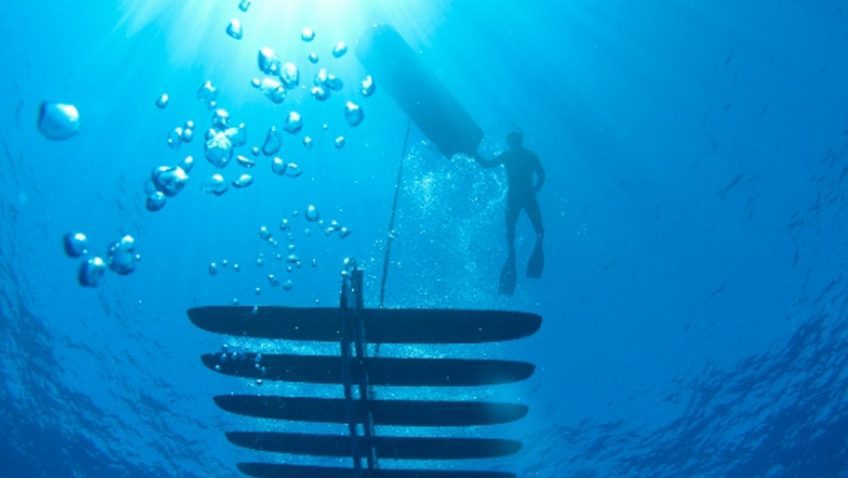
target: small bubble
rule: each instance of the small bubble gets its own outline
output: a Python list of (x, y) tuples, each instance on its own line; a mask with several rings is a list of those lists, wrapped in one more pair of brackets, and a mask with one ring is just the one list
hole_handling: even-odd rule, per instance
[(313, 258), (311, 261), (311, 265), (314, 269), (315, 268), (318, 266), (318, 262), (317, 259)]
[(166, 142), (169, 147), (173, 149), (180, 148), (178, 147), (182, 144), (183, 128), (178, 126), (169, 132), (166, 138)]
[(78, 232), (74, 233), (69, 233), (64, 236), (64, 249), (67, 256), (74, 258), (80, 257), (88, 253), (88, 237), (83, 233)]
[(232, 268), (234, 272), (236, 272), (240, 271), (240, 265), (238, 263), (234, 263)]
[(251, 185), (253, 181), (253, 177), (249, 174), (243, 173), (231, 183), (233, 187), (240, 189), (241, 188), (245, 188)]
[(239, 9), (243, 12), (247, 12), (253, 2), (250, 0), (241, 0), (239, 4)]
[(233, 18), (229, 23), (226, 29), (226, 33), (231, 37), (237, 40), (242, 39), (243, 35), (243, 31), (241, 23), (237, 18)]
[(267, 226), (262, 225), (259, 229), (259, 237), (264, 240), (267, 240), (271, 238), (271, 233)]
[(315, 37), (315, 32), (309, 27), (304, 27), (302, 30), (301, 35), (301, 39), (305, 42), (311, 42)]
[(279, 157), (274, 157), (271, 162), (272, 172), (278, 175), (284, 175), (286, 171), (287, 166), (283, 159)]
[(262, 267), (264, 264), (264, 260), (262, 257), (258, 257), (256, 260), (256, 263), (257, 267)]
[(301, 115), (295, 111), (290, 111), (286, 118), (284, 128), (288, 133), (294, 134), (298, 133), (303, 127)]
[(267, 156), (271, 156), (278, 152), (282, 146), (282, 142), (277, 131), (276, 126), (271, 126), (266, 134), (266, 137), (262, 147), (262, 153)]
[(316, 207), (312, 204), (309, 204), (306, 209), (304, 213), (304, 217), (305, 217), (307, 221), (314, 222), (320, 218), (320, 214)]
[(323, 101), (330, 97), (330, 92), (324, 88), (320, 86), (313, 86), (310, 91), (313, 97), (319, 101)]
[(336, 137), (334, 141), (334, 147), (337, 149), (342, 149), (345, 145), (345, 137), (340, 135), (341, 136)]
[(168, 105), (169, 101), (169, 96), (168, 94), (163, 92), (156, 100), (155, 104), (159, 109), (163, 109)]
[(256, 379), (255, 383), (257, 387), (258, 386), (262, 386), (263, 384), (263, 380), (261, 379)]
[(376, 87), (372, 76), (368, 75), (360, 82), (360, 91), (363, 97), (367, 97), (371, 96), (374, 92)]
[(198, 90), (196, 97), (202, 103), (206, 104), (208, 108), (213, 108), (216, 103), (217, 93), (217, 88), (211, 83), (213, 82), (206, 80), (208, 81), (204, 82)]
[(262, 291), (261, 287), (257, 286), (255, 289), (255, 295), (259, 295), (263, 292)]
[(291, 279), (287, 279), (283, 284), (282, 288), (284, 289), (282, 290), (288, 291), (292, 290), (293, 286), (293, 282)]
[(343, 87), (344, 83), (341, 79), (332, 74), (328, 74), (324, 86), (329, 89), (335, 91), (340, 91)]
[(339, 41), (335, 46), (332, 51), (332, 55), (336, 58), (340, 58), (346, 54), (348, 49), (347, 45), (344, 41)]
[(182, 142), (186, 143), (190, 143), (192, 141), (193, 137), (193, 129), (183, 128), (181, 138)]
[(232, 302), (233, 305), (238, 305), (239, 303), (239, 299), (234, 297), (231, 302)]
[(348, 228), (343, 226), (339, 230), (339, 237), (343, 239), (350, 235), (352, 231)]
[(288, 220), (287, 218), (283, 218), (280, 223), (279, 227), (281, 231), (286, 231), (290, 229), (290, 225)]
[(70, 104), (42, 102), (39, 109), (38, 128), (42, 135), (51, 140), (57, 141), (69, 139), (78, 133), (80, 128), (80, 116), (78, 110), (74, 105)]
[(311, 149), (313, 145), (313, 141), (312, 137), (307, 135), (306, 137), (305, 135), (302, 141), (303, 145), (308, 149)]
[(345, 118), (348, 124), (354, 127), (360, 124), (364, 118), (364, 113), (361, 107), (355, 103), (351, 101), (347, 101), (345, 104)]
[(195, 127), (195, 125), (194, 121), (190, 120), (187, 120), (184, 124), (184, 128), (187, 129), (192, 129), (192, 131)]
[(268, 274), (267, 279), (271, 287), (275, 287), (279, 285), (279, 279), (273, 274)]
[(319, 59), (318, 55), (314, 52), (310, 52), (308, 56), (308, 60), (313, 64), (317, 64), (319, 60)]
[(211, 121), (212, 127), (217, 130), (225, 130), (228, 126), (230, 116), (227, 110), (219, 108), (214, 111)]
[(167, 202), (167, 196), (160, 191), (155, 191), (146, 198), (145, 206), (148, 211), (155, 212), (161, 210), (165, 206)]
[(208, 272), (210, 276), (215, 276), (218, 272), (218, 267), (215, 261), (209, 263), (208, 268)]
[(238, 164), (243, 167), (248, 168), (252, 168), (256, 165), (256, 161), (252, 159), (242, 155), (237, 155), (236, 158), (237, 164)]
[(257, 59), (259, 69), (267, 75), (275, 75), (279, 73), (281, 66), (281, 61), (275, 52), (270, 47), (262, 47), (259, 51)]
[(228, 267), (229, 262), (228, 259), (222, 259), (221, 263), (221, 267), (224, 268)]
[(224, 177), (218, 173), (214, 173), (207, 181), (204, 191), (207, 193), (213, 194), (217, 196), (221, 196), (223, 194), (228, 191), (228, 186), (226, 181)]
[(286, 170), (285, 172), (286, 176), (291, 177), (298, 177), (302, 175), (303, 171), (297, 163), (293, 162), (289, 162), (286, 166)]
[(288, 251), (292, 252), (293, 251), (296, 249), (296, 245), (294, 243), (290, 243), (287, 247)]
[(181, 166), (186, 172), (190, 172), (192, 168), (193, 168), (195, 163), (195, 159), (191, 155), (187, 155), (181, 162)]

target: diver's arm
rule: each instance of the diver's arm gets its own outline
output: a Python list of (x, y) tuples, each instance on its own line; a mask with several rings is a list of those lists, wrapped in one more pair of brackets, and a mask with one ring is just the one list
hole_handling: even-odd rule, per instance
[(537, 178), (536, 185), (535, 183), (534, 190), (535, 192), (539, 192), (541, 190), (546, 178), (545, 171), (540, 162), (538, 158), (539, 157), (535, 157), (534, 168)]

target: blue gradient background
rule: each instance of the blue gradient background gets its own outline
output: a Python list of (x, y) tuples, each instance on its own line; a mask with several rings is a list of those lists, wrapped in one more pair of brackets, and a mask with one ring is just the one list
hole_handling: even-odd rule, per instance
[[(334, 61), (329, 51), (338, 39), (351, 44), (375, 21), (391, 22), (486, 130), (485, 151), (496, 153), (512, 123), (520, 126), (549, 173), (540, 201), (546, 222), (547, 269), (540, 281), (520, 280), (515, 297), (499, 297), (495, 285), (503, 256), (503, 178), (463, 158), (442, 159), (413, 127), (386, 305), (520, 309), (544, 315), (542, 332), (530, 339), (493, 348), (489, 353), (532, 360), (539, 368), (532, 380), (489, 396), (521, 399), (532, 407), (526, 420), (500, 430), (526, 441), (520, 455), (479, 466), (515, 471), (522, 477), (848, 477), (848, 230), (848, 6), (847, 2), (621, 1), (514, 2), (452, 1), (261, 1), (242, 14), (234, 1), (36, 1), (5, 4), (0, 26), (3, 32), (0, 127), (0, 477), (212, 477), (237, 475), (233, 463), (253, 456), (226, 443), (221, 430), (254, 426), (214, 408), (212, 393), (257, 391), (248, 383), (207, 372), (196, 357), (226, 340), (193, 328), (183, 312), (193, 305), (231, 302), (300, 305), (336, 303), (342, 257), (355, 256), (367, 268), (366, 302), (375, 306), (391, 195), (406, 125), (405, 115), (382, 90), (361, 102), (367, 119), (355, 129), (343, 123), (342, 106), (365, 73), (352, 53)], [(213, 168), (202, 159), (202, 136), (211, 115), (194, 97), (207, 78), (220, 87), (219, 104), (248, 126), (248, 145), (261, 144), (266, 129), (296, 107), (317, 144), (311, 151), (286, 134), (281, 155), (302, 165), (306, 173), (297, 179), (274, 177), (262, 162), (252, 187), (213, 198), (201, 190)], [(299, 64), (306, 84), (316, 69), (305, 60), (310, 50), (347, 83), (344, 92), (321, 104), (303, 95), (276, 106), (250, 87), (259, 47), (267, 45)], [(299, 254), (320, 264), (293, 274), (293, 291), (269, 290), (265, 274), (285, 275), (256, 231), (311, 203), (354, 230), (349, 238), (302, 237), (303, 219), (295, 220)], [(99, 289), (82, 289), (74, 279), (79, 262), (64, 257), (60, 238), (71, 230), (85, 231), (98, 254), (122, 234), (133, 234), (144, 259), (131, 277), (108, 276)], [(144, 182), (153, 166), (175, 163), (188, 153), (199, 159), (187, 189), (157, 214), (144, 210)], [(74, 103), (82, 113), (82, 134), (65, 142), (47, 142), (34, 126), (43, 99)], [(189, 118), (198, 124), (195, 141), (175, 151), (165, 146), (166, 133)], [(528, 221), (520, 220), (519, 261), (527, 260), (533, 239)], [(207, 263), (226, 258), (243, 266), (210, 278)], [(230, 17), (241, 18), (246, 36), (237, 42), (223, 33)], [(318, 32), (313, 44), (300, 42), (299, 31), (308, 24)], [(172, 95), (168, 108), (159, 111), (153, 102), (163, 90)], [(345, 134), (348, 145), (338, 152), (330, 145), (335, 134)], [(264, 269), (254, 266), (259, 252), (267, 257)]]

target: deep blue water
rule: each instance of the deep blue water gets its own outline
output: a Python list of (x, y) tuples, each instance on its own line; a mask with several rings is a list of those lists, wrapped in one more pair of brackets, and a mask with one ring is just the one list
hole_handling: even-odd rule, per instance
[[(531, 339), (485, 348), (487, 354), (533, 361), (539, 368), (530, 381), (481, 393), (530, 405), (528, 418), (496, 430), (526, 442), (519, 455), (476, 465), (540, 477), (848, 477), (848, 276), (848, 4), (843, 1), (800, 2), (578, 1), (561, 2), (402, 1), (255, 1), (246, 14), (232, 1), (32, 1), (5, 5), (0, 139), (0, 475), (7, 477), (236, 477), (235, 462), (264, 457), (226, 443), (222, 430), (286, 424), (261, 424), (217, 410), (209, 397), (215, 393), (273, 391), (275, 386), (211, 374), (197, 359), (201, 353), (245, 344), (201, 331), (190, 324), (184, 310), (202, 304), (335, 305), (343, 257), (356, 257), (366, 270), (366, 303), (376, 305), (393, 188), (408, 119), (381, 87), (368, 99), (357, 92), (365, 71), (352, 52), (336, 60), (329, 52), (339, 39), (354, 47), (361, 34), (376, 21), (392, 23), (484, 129), (486, 155), (501, 151), (505, 134), (517, 124), (548, 171), (539, 199), (546, 225), (546, 271), (539, 281), (520, 277), (514, 297), (498, 295), (497, 278), (506, 249), (503, 240), (504, 179), (498, 170), (483, 170), (467, 157), (444, 158), (412, 127), (386, 295), (387, 306), (514, 309), (540, 313), (546, 321)], [(298, 178), (275, 177), (262, 156), (252, 186), (216, 197), (203, 192), (204, 180), (216, 170), (203, 159), (203, 136), (212, 115), (194, 96), (207, 79), (218, 87), (218, 104), (247, 126), (248, 143), (236, 152), (245, 155), (293, 108), (304, 114), (304, 131), (295, 137), (283, 132), (282, 158), (299, 163), (305, 172)], [(258, 48), (267, 46), (299, 66), (303, 85), (323, 66), (346, 81), (344, 89), (323, 103), (298, 90), (277, 106), (252, 87)], [(134, 236), (142, 259), (131, 276), (109, 273), (97, 289), (77, 284), (79, 260), (65, 257), (61, 238), (70, 231), (86, 232), (97, 255), (126, 233)], [(145, 210), (145, 184), (153, 167), (176, 164), (188, 153), (198, 160), (185, 189), (156, 214)], [(48, 141), (35, 126), (41, 101), (73, 103), (80, 111), (81, 131), (68, 141)], [(287, 216), (303, 267), (289, 274), (257, 231), (265, 224), (287, 245), (277, 225)], [(301, 214), (309, 203), (354, 231), (348, 238), (328, 237)], [(198, 124), (194, 141), (173, 150), (166, 145), (167, 133), (188, 119)], [(534, 245), (530, 223), (522, 216), (517, 239), (519, 271)], [(366, 120), (354, 128), (345, 124), (341, 107), (348, 98), (362, 104)], [(224, 32), (230, 18), (240, 18), (245, 36), (236, 41)], [(293, 281), (292, 291), (268, 285), (268, 273)], [(304, 25), (317, 31), (313, 43), (300, 41)], [(458, 346), (447, 353), (470, 357), (476, 350)], [(166, 109), (153, 104), (163, 91), (171, 96)], [(211, 277), (209, 262), (231, 264)], [(331, 145), (337, 134), (347, 137), (343, 150)], [(315, 138), (312, 150), (299, 143), (306, 133)], [(320, 54), (317, 66), (306, 61), (310, 50)]]

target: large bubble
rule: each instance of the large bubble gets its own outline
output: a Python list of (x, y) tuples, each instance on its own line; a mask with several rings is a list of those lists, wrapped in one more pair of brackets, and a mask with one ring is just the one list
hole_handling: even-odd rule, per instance
[(282, 142), (275, 126), (271, 126), (268, 131), (264, 142), (262, 148), (262, 153), (267, 156), (271, 156), (278, 152), (282, 146)]
[(51, 140), (57, 141), (69, 139), (78, 133), (80, 128), (80, 116), (78, 110), (73, 104), (42, 102), (39, 109), (38, 128), (42, 135)]

